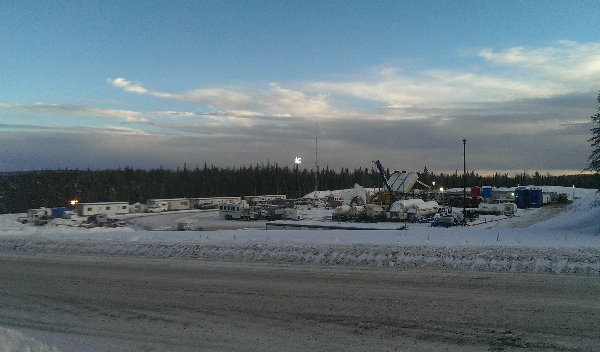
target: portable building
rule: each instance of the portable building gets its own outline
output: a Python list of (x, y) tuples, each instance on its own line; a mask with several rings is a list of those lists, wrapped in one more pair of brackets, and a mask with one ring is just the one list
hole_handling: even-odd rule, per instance
[(82, 216), (89, 216), (101, 214), (112, 215), (125, 214), (129, 213), (129, 202), (102, 202), (100, 203), (78, 203), (76, 206), (77, 215)]
[(159, 203), (167, 203), (168, 211), (181, 210), (190, 210), (190, 198), (176, 198), (174, 199), (149, 199), (147, 202), (148, 208), (159, 205)]
[(193, 208), (203, 209), (217, 207), (222, 204), (231, 203), (241, 203), (241, 197), (208, 197), (206, 198), (190, 198), (190, 203)]
[(514, 203), (499, 203), (495, 204), (485, 203), (481, 203), (479, 206), (479, 212), (482, 214), (488, 214), (503, 215), (512, 216), (517, 213), (517, 205)]
[(251, 204), (266, 203), (268, 203), (276, 200), (280, 200), (287, 199), (287, 195), (259, 195), (255, 196), (244, 196), (244, 200)]

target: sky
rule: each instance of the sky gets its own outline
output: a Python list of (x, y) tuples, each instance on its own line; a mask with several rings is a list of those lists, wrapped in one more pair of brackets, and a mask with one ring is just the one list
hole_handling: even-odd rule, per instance
[(301, 168), (371, 168), (375, 159), (391, 170), (450, 172), (463, 169), (463, 147), (467, 170), (481, 174), (537, 172), (555, 175), (579, 173), (587, 166), (590, 154), (591, 116), (597, 112), (600, 87), (600, 1), (403, 1), (152, 1), (29, 1), (3, 0), (0, 24), (0, 172), (47, 169), (192, 168), (206, 164), (225, 168), (260, 165), (293, 166), (296, 158), (301, 158)]

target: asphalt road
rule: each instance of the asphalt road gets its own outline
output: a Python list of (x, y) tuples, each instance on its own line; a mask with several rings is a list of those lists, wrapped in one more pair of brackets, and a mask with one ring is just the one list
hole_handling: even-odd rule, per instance
[(301, 266), (201, 261), (194, 259), (153, 259), (133, 257), (34, 254), (0, 251), (0, 326), (20, 331), (62, 351), (435, 351), (597, 351), (600, 346), (600, 280), (597, 276), (433, 270), (400, 270), (393, 268)]

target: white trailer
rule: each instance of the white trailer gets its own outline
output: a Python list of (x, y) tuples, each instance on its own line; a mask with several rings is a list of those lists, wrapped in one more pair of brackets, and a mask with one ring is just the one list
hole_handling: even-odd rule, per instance
[(129, 202), (101, 202), (99, 203), (78, 203), (76, 206), (77, 215), (82, 216), (89, 216), (103, 214), (110, 215), (129, 214)]
[(488, 214), (503, 215), (512, 216), (516, 215), (517, 211), (517, 207), (516, 203), (501, 203), (495, 204), (483, 203), (479, 203), (479, 212), (484, 214)]
[(219, 216), (227, 220), (257, 220), (262, 217), (262, 213), (259, 208), (254, 207), (249, 205), (245, 200), (240, 203), (231, 203), (223, 204), (219, 206)]
[(244, 196), (244, 200), (252, 204), (267, 203), (271, 202), (275, 200), (283, 200), (287, 199), (287, 195), (259, 195), (255, 196)]
[(167, 202), (167, 211), (184, 210), (190, 210), (190, 198), (176, 198), (174, 199), (149, 199), (147, 202), (148, 207), (152, 207), (158, 203)]
[(190, 203), (194, 209), (195, 208), (202, 209), (215, 208), (222, 204), (231, 203), (241, 203), (242, 200), (241, 197), (209, 197), (205, 198), (190, 198)]

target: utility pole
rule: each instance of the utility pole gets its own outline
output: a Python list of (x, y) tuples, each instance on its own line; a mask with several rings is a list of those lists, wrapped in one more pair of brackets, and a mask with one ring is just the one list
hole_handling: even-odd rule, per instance
[(463, 179), (463, 225), (466, 225), (467, 220), (466, 217), (467, 213), (466, 212), (466, 139), (463, 139), (463, 162), (464, 166)]

